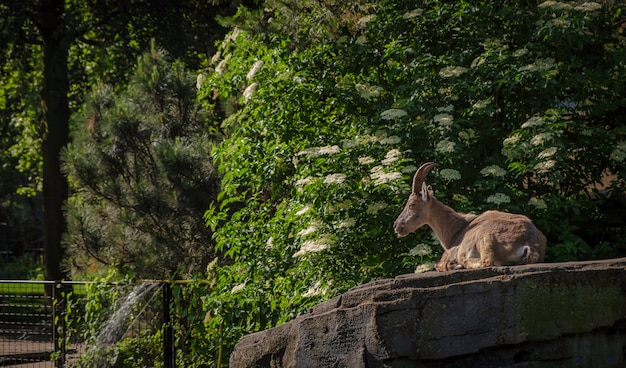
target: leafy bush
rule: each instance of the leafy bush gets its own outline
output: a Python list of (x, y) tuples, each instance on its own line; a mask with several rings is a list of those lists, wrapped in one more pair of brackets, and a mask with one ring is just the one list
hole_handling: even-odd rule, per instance
[[(223, 125), (228, 137), (214, 153), (222, 176), (221, 205), (210, 207), (205, 216), (215, 235), (218, 249), (232, 259), (232, 265), (220, 267), (216, 292), (206, 300), (214, 330), (225, 331), (207, 337), (231, 345), (243, 334), (271, 327), (293, 318), (308, 307), (363, 282), (413, 271), (436, 259), (441, 248), (426, 229), (406, 239), (397, 239), (391, 230), (393, 222), (409, 192), (409, 181), (418, 164), (431, 159), (441, 167), (429, 177), (440, 199), (461, 211), (504, 210), (528, 214), (549, 237), (548, 260), (554, 261), (626, 254), (626, 245), (622, 237), (623, 222), (602, 211), (602, 204), (621, 201), (626, 175), (624, 168), (626, 60), (622, 5), (548, 1), (541, 4), (512, 2), (478, 4), (448, 1), (430, 1), (418, 6), (412, 1), (354, 2), (335, 7), (303, 2), (301, 6), (311, 8), (305, 14), (280, 12), (288, 3), (268, 0), (264, 12), (239, 14), (245, 25), (236, 29), (223, 41), (210, 69), (201, 79), (201, 94), (207, 103), (218, 106), (226, 118)], [(604, 177), (607, 192), (595, 187)]]

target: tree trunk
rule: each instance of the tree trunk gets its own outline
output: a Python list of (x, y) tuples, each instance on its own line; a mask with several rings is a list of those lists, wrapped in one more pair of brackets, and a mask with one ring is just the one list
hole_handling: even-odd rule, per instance
[(64, 0), (41, 0), (38, 17), (40, 31), (43, 43), (44, 65), (44, 80), (41, 98), (44, 113), (42, 154), (43, 158), (44, 245), (44, 257), (45, 277), (49, 280), (58, 280), (66, 278), (66, 274), (61, 266), (63, 256), (62, 237), (67, 228), (63, 211), (63, 207), (68, 197), (68, 186), (67, 177), (61, 172), (60, 152), (67, 144), (69, 140), (69, 120), (70, 116), (69, 101), (68, 52), (70, 45), (73, 41), (73, 35), (66, 27), (64, 16), (65, 4)]

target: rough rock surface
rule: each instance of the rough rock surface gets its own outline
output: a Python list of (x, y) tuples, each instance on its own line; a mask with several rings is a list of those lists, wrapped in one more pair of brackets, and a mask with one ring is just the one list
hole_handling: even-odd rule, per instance
[(456, 271), (441, 273), (410, 274), (377, 281), (351, 289), (342, 295), (314, 307), (310, 312), (278, 327), (245, 336), (239, 341), (230, 357), (230, 367), (557, 367), (626, 367), (626, 258), (602, 261), (544, 264)]

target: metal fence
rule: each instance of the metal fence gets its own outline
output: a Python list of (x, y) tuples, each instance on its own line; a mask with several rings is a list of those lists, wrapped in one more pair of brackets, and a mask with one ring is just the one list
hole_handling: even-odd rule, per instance
[(130, 345), (139, 341), (151, 343), (150, 347), (140, 346), (140, 359), (145, 360), (145, 366), (162, 366), (166, 368), (174, 367), (176, 350), (170, 321), (171, 315), (171, 284), (164, 282), (145, 282), (133, 284), (70, 282), (24, 281), (5, 280), (0, 282), (0, 367), (40, 368), (47, 367), (89, 367), (111, 366), (112, 346), (121, 342)]

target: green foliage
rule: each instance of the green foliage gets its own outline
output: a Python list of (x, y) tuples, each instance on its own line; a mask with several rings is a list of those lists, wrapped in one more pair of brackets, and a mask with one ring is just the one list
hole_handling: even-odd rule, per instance
[[(365, 4), (354, 2), (334, 8), (305, 1), (312, 11), (286, 16), (280, 11), (288, 2), (268, 1), (263, 14), (242, 13), (246, 27), (234, 30), (222, 43), (201, 83), (201, 94), (207, 103), (222, 108), (227, 139), (214, 153), (222, 176), (221, 203), (206, 212), (207, 225), (214, 229), (217, 248), (232, 259), (232, 264), (219, 269), (216, 293), (206, 298), (214, 334), (207, 337), (231, 346), (243, 334), (271, 327), (290, 319), (312, 305), (369, 280), (427, 268), (441, 250), (426, 228), (406, 239), (396, 239), (391, 226), (409, 192), (410, 179), (418, 164), (431, 159), (441, 165), (429, 178), (440, 199), (460, 211), (481, 211), (492, 208), (528, 214), (549, 237), (548, 259), (554, 261), (626, 254), (626, 243), (622, 240), (623, 217), (618, 221), (602, 207), (623, 200), (625, 147), (624, 124), (626, 73), (622, 7), (610, 3), (548, 2), (539, 4), (430, 1), (418, 6), (408, 1), (387, 1)], [(606, 192), (593, 187), (604, 178)], [(320, 35), (308, 44), (304, 35)], [(324, 13), (324, 22), (312, 22)], [(259, 16), (257, 28), (250, 17)]]
[(216, 197), (217, 177), (208, 154), (215, 136), (208, 113), (197, 104), (195, 94), (195, 80), (180, 62), (168, 63), (163, 52), (153, 47), (152, 51), (140, 58), (132, 81), (125, 92), (117, 94), (112, 87), (105, 85), (95, 86), (81, 116), (76, 118), (74, 141), (64, 153), (65, 166), (75, 192), (68, 201), (67, 212), (69, 231), (66, 242), (74, 264), (86, 266), (95, 261), (116, 267), (124, 273), (132, 272), (137, 278), (152, 279), (175, 277), (202, 270), (214, 254), (210, 232), (203, 224), (201, 214)]

